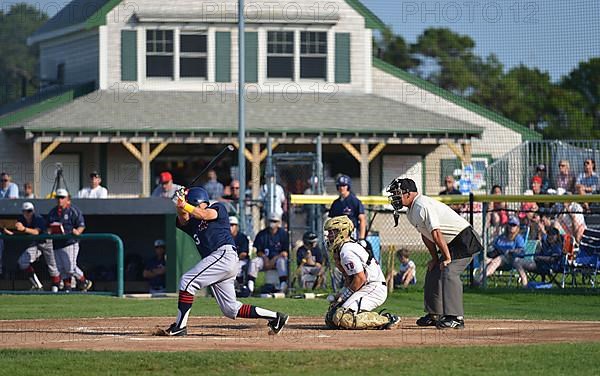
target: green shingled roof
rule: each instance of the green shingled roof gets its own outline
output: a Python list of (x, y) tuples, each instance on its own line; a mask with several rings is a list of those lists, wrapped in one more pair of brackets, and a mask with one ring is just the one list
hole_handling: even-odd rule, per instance
[[(326, 134), (352, 134), (403, 137), (407, 136), (468, 137), (481, 135), (483, 128), (458, 120), (414, 107), (406, 104), (370, 94), (341, 94), (316, 96), (311, 93), (296, 98), (288, 98), (281, 94), (265, 94), (256, 99), (249, 100), (246, 106), (247, 128), (249, 132), (279, 134), (321, 133)], [(146, 91), (133, 94), (129, 101), (115, 101), (113, 92), (99, 91), (38, 116), (30, 119), (14, 123), (11, 127), (36, 132), (129, 132), (193, 132), (198, 133), (215, 132), (222, 133), (237, 132), (237, 96), (232, 93)]]

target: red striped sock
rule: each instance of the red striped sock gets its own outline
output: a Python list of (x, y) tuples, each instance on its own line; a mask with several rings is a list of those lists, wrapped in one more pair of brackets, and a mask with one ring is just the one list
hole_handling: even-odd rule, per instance
[(26, 273), (30, 273), (31, 274), (35, 272), (34, 267), (33, 269), (32, 265), (29, 265), (25, 270)]
[(193, 304), (194, 296), (186, 291), (180, 290), (179, 293), (179, 301), (180, 303), (189, 304)]
[(53, 276), (55, 277), (51, 277), (51, 282), (52, 280), (53, 285), (57, 285), (58, 286), (60, 282), (60, 276)]
[(252, 306), (247, 304), (243, 304), (241, 308), (240, 308), (238, 312), (237, 317), (244, 318), (254, 318), (250, 316), (253, 314), (252, 313)]

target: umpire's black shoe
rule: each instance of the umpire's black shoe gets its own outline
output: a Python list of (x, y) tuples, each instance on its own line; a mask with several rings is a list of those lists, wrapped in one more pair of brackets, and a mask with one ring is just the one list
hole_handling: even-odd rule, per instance
[(169, 328), (165, 330), (165, 335), (168, 336), (186, 336), (187, 334), (187, 327), (179, 328), (176, 323), (173, 323)]
[(433, 314), (428, 314), (418, 319), (416, 322), (417, 325), (422, 327), (431, 326), (436, 326), (436, 325), (438, 321), (438, 316)]
[(289, 319), (289, 316), (283, 313), (277, 312), (277, 317), (274, 319), (268, 321), (268, 325), (270, 329), (270, 334), (274, 334), (275, 335), (279, 333), (284, 327), (287, 323)]
[(436, 327), (439, 329), (464, 329), (464, 320), (462, 317), (452, 316), (442, 316), (438, 322), (437, 321)]

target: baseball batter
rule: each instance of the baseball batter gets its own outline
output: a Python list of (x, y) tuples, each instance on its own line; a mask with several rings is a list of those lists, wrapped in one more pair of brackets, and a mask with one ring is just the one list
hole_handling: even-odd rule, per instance
[(366, 249), (352, 239), (350, 235), (354, 230), (354, 224), (346, 215), (328, 219), (324, 225), (324, 229), (327, 233), (327, 248), (332, 252), (337, 268), (342, 271), (345, 281), (345, 286), (335, 298), (325, 318), (326, 323), (330, 328), (353, 329), (390, 329), (400, 321), (399, 317), (389, 313), (371, 312), (383, 304), (387, 298), (387, 290), (384, 275), (378, 263)]
[(193, 238), (202, 258), (200, 262), (182, 276), (180, 282), (178, 309), (178, 314), (175, 322), (167, 330), (158, 330), (154, 335), (173, 336), (185, 336), (187, 332), (187, 322), (196, 292), (200, 289), (210, 286), (214, 296), (223, 314), (232, 319), (239, 318), (258, 318), (267, 319), (271, 334), (278, 334), (288, 322), (288, 315), (260, 308), (252, 305), (244, 304), (236, 300), (234, 282), (239, 269), (239, 262), (234, 240), (231, 234), (228, 212), (223, 204), (219, 202), (209, 205), (209, 196), (206, 190), (200, 187), (192, 187), (184, 195), (179, 190), (176, 204), (177, 212), (176, 226)]

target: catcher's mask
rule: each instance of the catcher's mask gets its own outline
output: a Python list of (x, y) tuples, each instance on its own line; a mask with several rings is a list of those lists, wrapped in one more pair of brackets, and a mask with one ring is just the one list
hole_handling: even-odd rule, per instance
[(411, 179), (398, 177), (391, 182), (386, 189), (389, 194), (388, 198), (391, 204), (396, 211), (401, 210), (404, 206), (402, 202), (402, 195), (407, 194), (411, 192), (417, 192), (416, 183)]
[(330, 251), (334, 252), (338, 252), (343, 244), (347, 241), (354, 229), (354, 225), (350, 218), (344, 215), (342, 216), (335, 217), (327, 220), (324, 225), (324, 229), (326, 232), (327, 246)]

